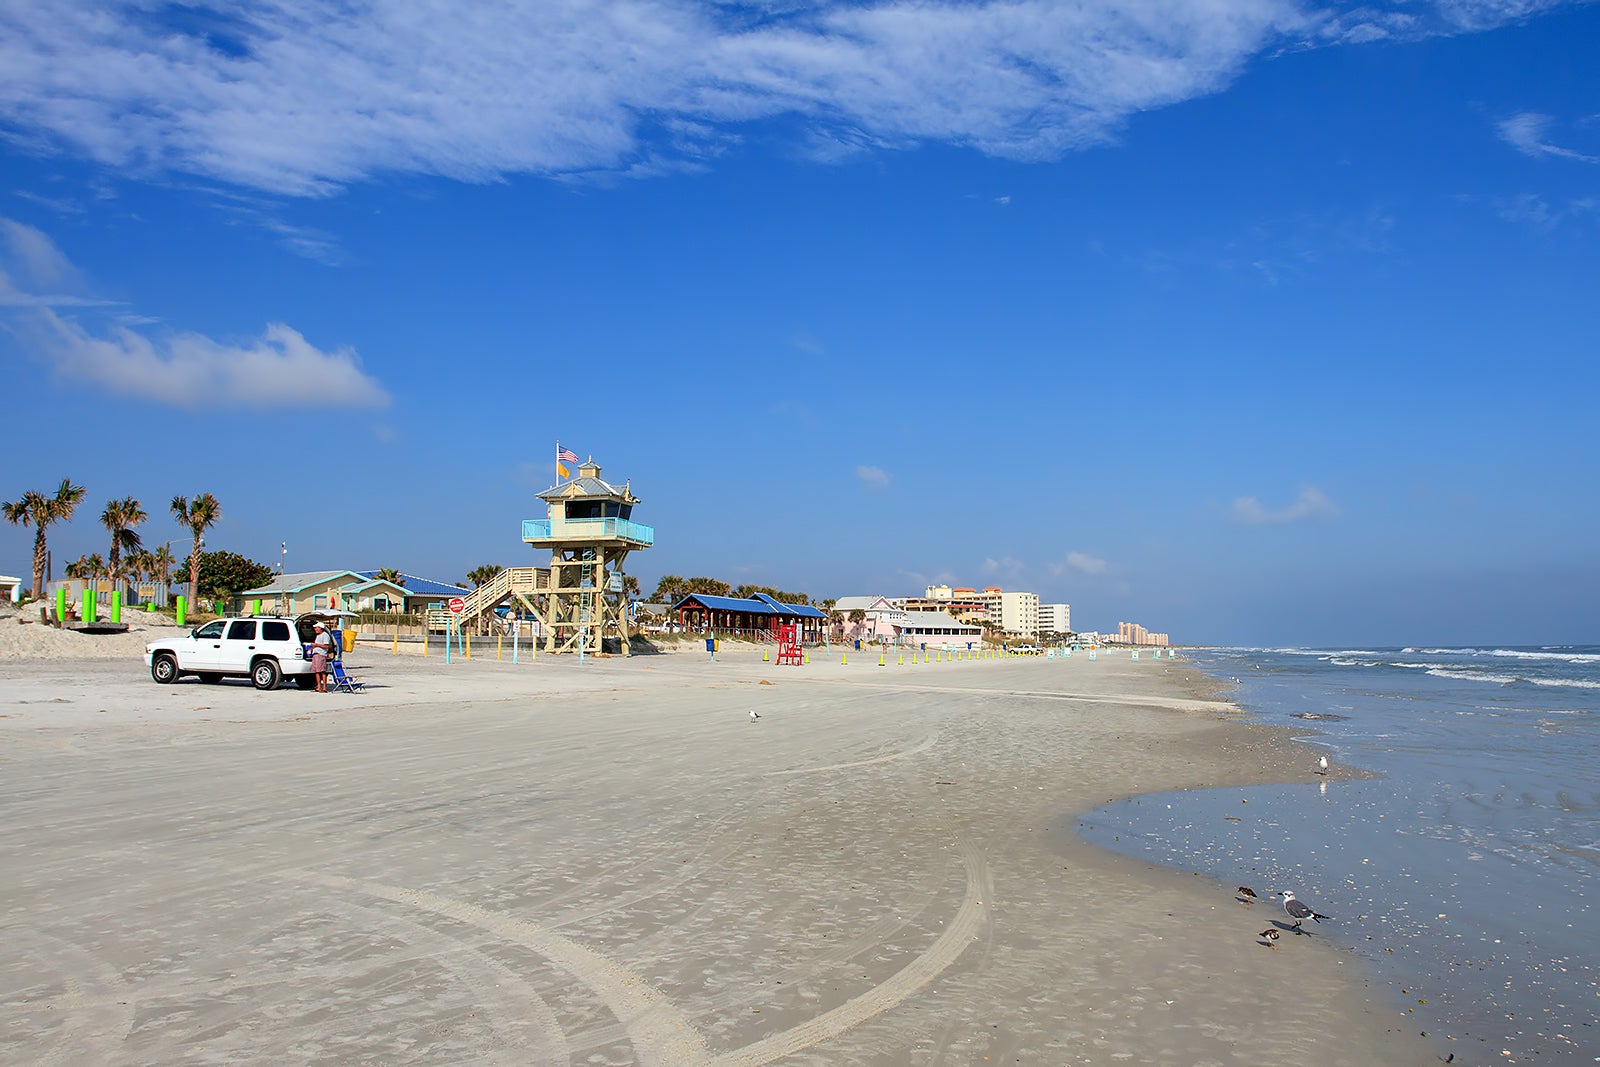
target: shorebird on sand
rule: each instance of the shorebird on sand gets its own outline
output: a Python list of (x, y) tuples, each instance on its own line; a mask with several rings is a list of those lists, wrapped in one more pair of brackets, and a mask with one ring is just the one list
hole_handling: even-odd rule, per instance
[(1252, 888), (1245, 886), (1239, 886), (1237, 892), (1240, 898), (1243, 898), (1243, 902), (1247, 904), (1254, 902), (1258, 897), (1256, 893)]
[(1329, 919), (1333, 917), (1318, 913), (1303, 902), (1297, 899), (1292, 891), (1286, 891), (1281, 892), (1284, 899), (1284, 910), (1293, 921), (1293, 927), (1296, 931), (1300, 930), (1303, 921), (1310, 919), (1320, 924), (1323, 919)]
[(760, 717), (759, 713), (753, 709), (749, 713), (750, 721), (754, 722), (758, 720)]
[(1320, 757), (1318, 763), (1319, 769), (1318, 773), (1320, 774), (1327, 775), (1329, 764), (1327, 757), (1325, 755)]
[(1270, 928), (1257, 935), (1269, 948), (1276, 949), (1276, 942), (1280, 936), (1279, 930), (1275, 928)]

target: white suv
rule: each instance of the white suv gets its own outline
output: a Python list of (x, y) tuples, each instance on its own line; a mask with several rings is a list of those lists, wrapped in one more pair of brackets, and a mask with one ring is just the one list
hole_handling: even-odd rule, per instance
[(247, 676), (258, 690), (276, 689), (284, 677), (292, 677), (297, 685), (306, 690), (315, 686), (312, 664), (306, 650), (315, 637), (314, 624), (320, 620), (332, 627), (351, 614), (343, 612), (325, 611), (302, 614), (293, 618), (277, 617), (221, 618), (197, 627), (188, 636), (155, 641), (146, 645), (144, 658), (156, 683), (171, 684), (185, 674), (195, 674), (205, 683), (216, 683), (226, 676)]

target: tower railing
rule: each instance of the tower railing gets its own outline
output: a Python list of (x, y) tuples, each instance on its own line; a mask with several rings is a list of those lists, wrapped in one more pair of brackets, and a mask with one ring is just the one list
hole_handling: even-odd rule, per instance
[(654, 527), (616, 517), (598, 517), (594, 518), (564, 518), (558, 522), (551, 520), (523, 520), (522, 539), (527, 542), (598, 539), (612, 539), (625, 540), (645, 546), (654, 545)]

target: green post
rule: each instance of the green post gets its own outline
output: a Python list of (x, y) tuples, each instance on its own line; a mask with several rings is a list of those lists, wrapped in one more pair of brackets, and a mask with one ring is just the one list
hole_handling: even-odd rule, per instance
[(91, 588), (86, 588), (83, 597), (83, 607), (82, 618), (84, 623), (91, 623), (96, 621), (96, 591)]
[(115, 624), (121, 623), (122, 594), (120, 590), (113, 590), (111, 594), (110, 613), (110, 621)]
[(58, 624), (63, 624), (66, 619), (66, 608), (67, 592), (65, 587), (59, 587), (56, 592), (56, 620)]
[(258, 598), (252, 601), (252, 616), (261, 616), (261, 600)]
[(185, 595), (177, 595), (176, 600), (175, 624), (182, 627), (185, 624), (187, 604)]

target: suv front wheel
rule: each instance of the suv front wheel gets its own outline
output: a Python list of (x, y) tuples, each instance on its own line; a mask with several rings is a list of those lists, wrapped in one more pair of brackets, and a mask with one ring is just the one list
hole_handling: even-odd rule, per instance
[(281, 679), (281, 673), (277, 663), (269, 659), (263, 659), (258, 661), (252, 666), (251, 675), (252, 684), (259, 690), (271, 690), (277, 687)]
[(153, 680), (160, 684), (170, 684), (176, 681), (179, 675), (176, 660), (171, 654), (163, 653), (155, 656), (152, 662), (151, 671)]

